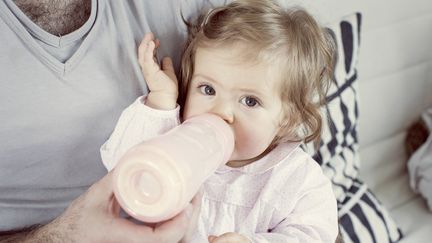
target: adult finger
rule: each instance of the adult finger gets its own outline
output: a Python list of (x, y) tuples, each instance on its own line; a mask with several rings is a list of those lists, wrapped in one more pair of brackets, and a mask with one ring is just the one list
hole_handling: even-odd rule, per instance
[(96, 201), (103, 201), (105, 202), (109, 200), (113, 195), (113, 171), (111, 171), (98, 181), (93, 184), (88, 190), (85, 194), (92, 194), (91, 198), (94, 198), (98, 200)]
[(192, 207), (193, 205), (193, 210), (191, 218), (189, 222), (189, 225), (184, 237), (181, 242), (186, 242), (184, 243), (190, 242), (191, 239), (197, 227), (197, 224), (199, 220), (203, 192), (202, 187), (198, 192), (191, 201)]
[(173, 218), (163, 223), (156, 228), (154, 230), (155, 235), (160, 236), (161, 241), (172, 242), (177, 242), (181, 240), (185, 235), (191, 220), (193, 214), (194, 208), (192, 204), (189, 204), (184, 210)]

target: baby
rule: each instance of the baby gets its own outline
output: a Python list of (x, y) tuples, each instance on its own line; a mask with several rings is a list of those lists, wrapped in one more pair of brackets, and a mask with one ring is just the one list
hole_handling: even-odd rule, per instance
[(139, 98), (123, 112), (111, 137), (101, 148), (103, 162), (110, 171), (115, 166), (121, 156), (131, 147), (145, 140), (163, 133), (176, 126), (182, 121), (203, 113), (212, 113), (222, 118), (231, 128), (235, 137), (235, 148), (229, 162), (217, 170), (203, 185), (204, 193), (202, 200), (200, 218), (191, 242), (334, 242), (338, 233), (337, 208), (330, 182), (323, 174), (318, 164), (299, 147), (300, 143), (313, 141), (319, 138), (322, 119), (319, 108), (323, 103), (327, 86), (333, 75), (334, 43), (329, 36), (308, 13), (300, 9), (284, 9), (271, 0), (237, 0), (225, 6), (213, 9), (199, 18), (197, 23), (189, 26), (189, 38), (182, 57), (181, 82), (177, 81), (170, 58), (163, 58), (161, 69), (153, 57), (160, 42), (151, 34), (146, 34), (139, 48), (139, 62), (149, 89), (148, 95)]

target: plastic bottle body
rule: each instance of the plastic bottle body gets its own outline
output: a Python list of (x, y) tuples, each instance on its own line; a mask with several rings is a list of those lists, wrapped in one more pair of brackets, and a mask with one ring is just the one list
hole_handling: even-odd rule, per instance
[(120, 160), (114, 171), (114, 192), (122, 208), (131, 216), (143, 222), (159, 222), (171, 218), (181, 211), (189, 202), (199, 189), (203, 182), (222, 164), (226, 163), (232, 154), (234, 143), (234, 138), (230, 128), (224, 121), (215, 115), (203, 114), (189, 119), (177, 127), (166, 133), (137, 145), (129, 150)]

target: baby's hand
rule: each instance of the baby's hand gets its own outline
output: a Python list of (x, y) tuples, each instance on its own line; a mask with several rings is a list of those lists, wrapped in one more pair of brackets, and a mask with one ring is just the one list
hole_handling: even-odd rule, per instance
[(138, 58), (141, 69), (150, 91), (147, 97), (146, 105), (156, 109), (167, 110), (175, 109), (178, 95), (178, 83), (173, 66), (172, 61), (169, 57), (165, 57), (162, 61), (162, 71), (157, 61), (155, 55), (156, 51), (159, 46), (159, 40), (154, 38), (153, 33), (147, 33), (144, 37), (139, 47), (138, 54)]
[(229, 233), (225, 233), (219, 236), (214, 236), (212, 235), (208, 237), (208, 239), (209, 243), (251, 243), (251, 242), (249, 239), (242, 235), (234, 232), (227, 232)]

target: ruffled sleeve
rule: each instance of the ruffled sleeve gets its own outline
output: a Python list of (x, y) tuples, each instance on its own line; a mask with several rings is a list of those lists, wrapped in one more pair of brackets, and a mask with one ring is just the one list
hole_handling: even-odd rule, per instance
[(137, 144), (159, 135), (163, 134), (176, 126), (180, 125), (179, 116), (180, 107), (178, 106), (172, 110), (157, 110), (145, 105), (146, 97), (142, 96), (123, 111), (110, 138), (104, 143), (100, 149), (101, 157), (104, 165), (107, 169), (109, 171), (113, 169), (123, 154), (132, 147)]

